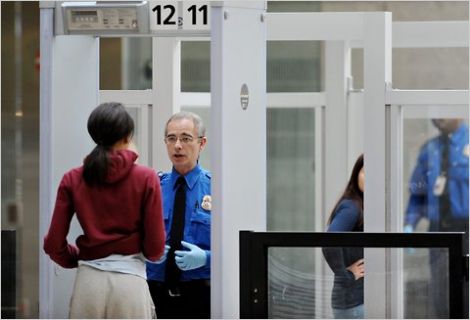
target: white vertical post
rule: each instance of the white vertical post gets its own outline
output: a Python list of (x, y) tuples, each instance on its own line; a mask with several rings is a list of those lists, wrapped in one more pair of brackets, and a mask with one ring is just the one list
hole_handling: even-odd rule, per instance
[[(324, 153), (325, 147), (324, 141), (325, 113), (325, 106), (324, 106), (314, 108), (315, 120), (315, 163), (315, 206), (314, 210), (315, 214), (315, 232), (324, 232), (327, 218), (325, 213), (324, 198), (324, 193), (323, 191), (325, 183), (324, 162), (325, 157)], [(315, 253), (314, 269), (319, 279), (325, 279), (332, 274), (320, 250), (316, 250)], [(330, 309), (330, 304), (327, 299), (317, 298), (315, 305), (315, 315), (318, 317), (326, 317), (326, 315)], [(319, 295), (325, 296), (327, 292), (331, 291), (330, 285), (326, 285), (325, 281), (315, 281), (315, 293)]]
[(348, 178), (348, 107), (347, 103), (348, 83), (348, 79), (350, 76), (350, 49), (346, 41), (326, 41), (325, 46), (325, 57), (326, 61), (325, 72), (326, 109), (325, 124), (325, 176), (324, 197), (325, 209), (327, 212), (332, 209), (339, 196), (344, 189)]
[(51, 131), (52, 119), (52, 57), (53, 35), (53, 23), (54, 11), (53, 6), (48, 8), (42, 5), (40, 11), (40, 115), (40, 149), (39, 198), (40, 206), (39, 229), (39, 314), (41, 319), (52, 318), (53, 304), (53, 267), (48, 256), (42, 254), (43, 250), (43, 237), (46, 233), (48, 229), (53, 206), (52, 197), (53, 192), (52, 187), (52, 135)]
[[(324, 161), (325, 175), (323, 188), (323, 201), (324, 206), (322, 223), (320, 231), (325, 231), (326, 222), (331, 211), (335, 203), (343, 190), (348, 179), (348, 107), (347, 103), (348, 79), (350, 76), (350, 49), (347, 41), (325, 41), (325, 91), (326, 97), (325, 120), (325, 136), (323, 152), (324, 152)], [(316, 300), (326, 302), (325, 305), (318, 303), (316, 307), (316, 315), (325, 315), (330, 308), (330, 303), (329, 299), (318, 299)], [(330, 292), (332, 288), (321, 281), (317, 281), (317, 292)], [(332, 276), (331, 270), (323, 263), (319, 272), (325, 278)], [(320, 255), (317, 260), (322, 261), (322, 257)]]
[[(266, 7), (266, 1), (234, 2), (219, 2), (211, 7), (211, 115), (212, 141), (211, 163), (213, 167), (212, 186), (213, 203), (211, 237), (212, 252), (211, 277), (211, 314), (213, 318), (239, 318), (239, 230), (265, 231), (266, 225), (266, 45), (266, 25), (264, 18)], [(242, 108), (243, 102), (248, 102), (247, 109)], [(248, 90), (242, 90), (245, 84)]]
[(180, 93), (181, 81), (180, 70), (181, 42), (175, 38), (169, 37), (152, 37), (153, 60), (152, 82), (153, 94), (152, 122), (153, 126), (152, 135), (152, 167), (158, 170), (167, 171), (171, 169), (171, 163), (168, 157), (163, 139), (164, 139), (164, 132), (166, 121), (175, 113), (180, 112)]
[[(402, 175), (403, 171), (402, 165), (403, 161), (403, 127), (402, 123), (403, 115), (403, 111), (401, 106), (393, 106), (390, 111), (390, 120), (391, 124), (390, 131), (390, 193), (390, 215), (389, 219), (391, 232), (402, 232), (403, 230), (403, 183)], [(402, 251), (391, 252), (390, 267), (392, 271), (391, 278), (391, 297), (390, 301), (391, 305), (391, 318), (400, 319), (404, 318), (404, 301), (403, 299), (405, 294), (403, 262)]]
[[(45, 297), (41, 296), (40, 305), (41, 317), (50, 318), (67, 318), (69, 309), (69, 304), (76, 270), (64, 269), (56, 265), (46, 256), (42, 249), (43, 238), (48, 229), (55, 201), (57, 188), (64, 173), (74, 167), (80, 166), (84, 158), (91, 150), (93, 145), (87, 131), (87, 120), (90, 113), (97, 105), (99, 100), (99, 39), (92, 36), (59, 36), (53, 37), (44, 24), (41, 41), (41, 62), (45, 62), (41, 67), (41, 128), (50, 125), (50, 130), (41, 129), (41, 194), (40, 221), (41, 225), (40, 244), (40, 270), (45, 279), (40, 285), (40, 292), (45, 293)], [(73, 243), (81, 232), (81, 228), (74, 218), (70, 229), (68, 241)], [(44, 22), (48, 19), (48, 9), (41, 9)]]
[[(388, 200), (386, 196), (388, 181), (386, 161), (387, 154), (386, 143), (386, 114), (385, 110), (387, 85), (391, 82), (391, 13), (380, 12), (382, 13), (364, 13), (364, 103), (365, 107), (364, 118), (364, 140), (365, 174), (366, 172), (364, 199), (364, 232), (386, 232), (388, 228), (386, 222), (387, 206)], [(388, 291), (387, 271), (386, 258), (384, 250), (365, 250), (366, 267), (365, 288), (365, 305), (367, 318), (387, 318), (391, 314), (387, 303)]]
[[(349, 90), (348, 101), (348, 152), (349, 156), (348, 167), (348, 174), (350, 174), (357, 158), (360, 154), (364, 152), (364, 105), (362, 95), (354, 94), (352, 89), (350, 86)], [(350, 78), (350, 79), (352, 83), (352, 78)]]

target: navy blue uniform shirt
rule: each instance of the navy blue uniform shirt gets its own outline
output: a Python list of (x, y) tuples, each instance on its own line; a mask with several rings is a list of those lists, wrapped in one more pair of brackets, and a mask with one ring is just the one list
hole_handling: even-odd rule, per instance
[[(405, 223), (415, 227), (419, 220), (424, 217), (428, 218), (432, 223), (436, 223), (440, 220), (439, 197), (433, 193), (436, 180), (441, 173), (441, 160), (443, 145), (442, 139), (438, 136), (427, 142), (421, 149), (416, 166), (411, 177), (409, 185), (410, 196), (406, 214)], [(463, 124), (450, 136), (449, 157), (449, 166), (447, 176), (448, 191), (450, 200), (451, 216), (455, 219), (468, 219), (469, 215), (469, 129), (467, 125)]]

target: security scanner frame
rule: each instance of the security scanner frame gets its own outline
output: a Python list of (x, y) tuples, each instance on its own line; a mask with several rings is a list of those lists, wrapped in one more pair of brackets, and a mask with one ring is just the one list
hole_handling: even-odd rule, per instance
[[(395, 233), (370, 233), (338, 232), (330, 233), (314, 232), (310, 233), (290, 232), (262, 232), (240, 231), (240, 273), (241, 277), (240, 286), (240, 317), (245, 319), (254, 318), (268, 318), (268, 249), (274, 247), (306, 247), (329, 248), (348, 247), (377, 248), (448, 248), (449, 298), (449, 318), (456, 319), (464, 317), (463, 288), (466, 270), (463, 266), (468, 265), (468, 256), (462, 256), (464, 233), (415, 233), (411, 234)], [(367, 265), (367, 271), (373, 273), (377, 271)]]
[[(120, 101), (136, 114), (141, 126), (137, 129), (141, 163), (159, 170), (171, 169), (162, 136), (166, 121), (175, 112), (193, 107), (210, 109), (212, 185), (213, 198), (211, 288), (212, 318), (238, 318), (243, 307), (240, 297), (240, 284), (243, 280), (238, 268), (243, 257), (239, 243), (239, 230), (266, 231), (266, 166), (266, 109), (271, 108), (307, 108), (315, 111), (315, 160), (319, 173), (315, 177), (315, 217), (317, 232), (325, 225), (325, 214), (335, 201), (347, 178), (355, 156), (363, 150), (368, 178), (365, 183), (364, 211), (364, 229), (367, 239), (375, 235), (382, 239), (402, 230), (402, 217), (391, 212), (403, 212), (401, 171), (402, 119), (425, 114), (431, 109), (445, 117), (449, 114), (468, 116), (469, 90), (395, 90), (391, 83), (392, 48), (469, 47), (468, 22), (393, 22), (390, 12), (350, 12), (266, 13), (266, 1), (216, 1), (210, 5), (210, 29), (156, 29), (149, 18), (149, 31), (136, 34), (92, 31), (73, 35), (55, 31), (63, 3), (41, 2), (40, 137), (40, 244), (47, 230), (54, 206), (55, 194), (60, 178), (66, 170), (79, 165), (84, 156), (93, 148), (86, 131), (86, 120), (91, 110), (101, 102)], [(325, 90), (320, 92), (266, 93), (266, 47), (268, 41), (323, 41), (325, 50)], [(101, 37), (136, 37), (152, 38), (152, 88), (145, 90), (99, 90), (99, 45)], [(65, 318), (75, 272), (56, 267), (45, 254), (40, 254), (40, 318)], [(181, 92), (181, 41), (211, 41), (211, 92)], [(369, 318), (401, 318), (403, 314), (401, 294), (403, 277), (399, 273), (391, 278), (372, 276), (365, 280), (365, 306)], [(362, 48), (364, 53), (364, 89), (353, 89), (351, 74), (351, 50), (355, 48)], [(386, 260), (383, 254), (367, 253), (368, 265), (380, 274), (403, 263), (398, 255)], [(76, 220), (72, 225), (69, 240), (73, 241), (81, 230)], [(411, 241), (422, 239), (434, 243), (431, 237), (397, 234)], [(316, 267), (319, 274), (327, 274), (320, 261)], [(382, 292), (371, 301), (367, 292)], [(439, 235), (431, 235), (443, 240), (452, 239)], [(441, 103), (447, 105), (442, 110), (435, 106)], [(396, 287), (390, 289), (390, 282), (396, 283)], [(387, 242), (391, 246), (402, 242)]]
[(113, 34), (119, 35), (126, 34), (145, 34), (149, 32), (149, 17), (148, 13), (149, 7), (148, 1), (138, 1), (132, 2), (126, 1), (115, 3), (102, 1), (97, 3), (83, 2), (63, 2), (56, 5), (55, 23), (55, 30), (57, 35), (62, 34), (94, 34), (98, 35)]

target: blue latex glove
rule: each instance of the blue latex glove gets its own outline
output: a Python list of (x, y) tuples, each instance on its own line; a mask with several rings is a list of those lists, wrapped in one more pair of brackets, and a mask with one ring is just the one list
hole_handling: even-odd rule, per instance
[(207, 257), (206, 252), (197, 246), (193, 244), (188, 243), (184, 241), (181, 241), (182, 246), (190, 250), (189, 251), (175, 250), (175, 260), (176, 264), (181, 270), (186, 271), (198, 268), (204, 266), (206, 263)]
[[(408, 225), (410, 224), (404, 226), (403, 231), (405, 233), (412, 233), (414, 231), (412, 225)], [(407, 254), (411, 255), (415, 253), (415, 248), (406, 248), (405, 251)]]
[(410, 225), (406, 225), (403, 230), (405, 234), (406, 233), (412, 233), (413, 231), (413, 227)]
[(164, 252), (164, 253), (161, 258), (156, 261), (148, 261), (151, 263), (156, 264), (160, 264), (164, 262), (165, 260), (166, 262), (167, 255), (170, 248), (170, 246), (169, 245), (165, 245)]

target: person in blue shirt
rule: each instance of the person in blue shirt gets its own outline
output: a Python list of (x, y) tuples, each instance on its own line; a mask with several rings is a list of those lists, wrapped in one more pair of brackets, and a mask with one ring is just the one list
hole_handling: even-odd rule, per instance
[[(359, 319), (364, 318), (364, 269), (363, 248), (352, 248), (323, 248), (323, 254), (329, 266), (334, 273), (334, 283), (332, 293), (331, 301), (334, 318), (339, 319)], [(350, 179), (345, 190), (332, 211), (328, 223), (328, 232), (363, 232), (363, 202), (364, 180), (363, 155), (360, 155), (356, 161), (352, 171)]]
[[(421, 148), (418, 159), (409, 183), (409, 191), (410, 195), (406, 212), (404, 232), (413, 232), (420, 219), (425, 218), (429, 220), (429, 232), (441, 232), (458, 231), (465, 232), (464, 249), (464, 254), (468, 254), (469, 208), (469, 157), (470, 153), (469, 138), (469, 129), (462, 119), (433, 119), (432, 123), (440, 131), (440, 135), (429, 140)], [(435, 318), (449, 318), (447, 278), (448, 274), (446, 258), (438, 249), (430, 249), (431, 291), (433, 299), (433, 304), (436, 310)], [(468, 315), (468, 298), (466, 300), (467, 309)]]
[[(190, 112), (181, 112), (174, 115), (167, 121), (164, 140), (166, 144), (168, 155), (173, 165), (172, 171), (167, 173), (159, 173), (160, 177), (163, 200), (163, 211), (166, 234), (166, 245), (165, 256), (156, 263), (147, 262), (147, 277), (150, 290), (158, 318), (210, 318), (210, 273), (211, 255), (210, 238), (211, 216), (211, 174), (198, 164), (199, 155), (207, 143), (204, 124), (199, 116)], [(185, 218), (181, 225), (177, 221), (177, 211), (181, 211), (181, 216)], [(182, 201), (181, 210), (176, 207)], [(181, 230), (180, 235), (176, 233), (177, 228)]]

